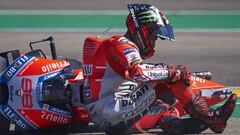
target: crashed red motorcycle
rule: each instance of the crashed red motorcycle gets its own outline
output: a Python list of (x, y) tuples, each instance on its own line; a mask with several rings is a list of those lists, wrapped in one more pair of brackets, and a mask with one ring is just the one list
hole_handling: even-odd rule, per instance
[[(202, 71), (204, 72), (193, 72), (190, 78), (189, 86), (194, 94), (197, 95), (203, 96), (205, 98), (208, 105), (216, 107), (221, 106), (218, 104), (223, 104), (233, 93), (237, 95), (238, 99), (240, 96), (240, 87), (229, 87), (219, 83), (212, 81), (211, 80), (211, 73), (206, 71)], [(156, 125), (157, 122), (158, 124), (158, 118), (162, 116), (164, 112), (162, 114), (160, 113), (154, 115), (150, 114), (146, 115), (133, 126), (134, 131), (141, 132), (146, 132), (146, 129), (147, 130), (160, 125)], [(183, 104), (182, 104), (176, 100), (166, 88), (168, 87), (163, 86), (161, 91), (163, 91), (161, 94), (157, 92), (157, 95), (162, 95), (157, 97), (167, 103), (171, 106), (177, 109), (179, 114), (181, 117), (185, 117), (186, 113), (183, 108)], [(198, 131), (188, 131), (193, 132), (199, 133), (203, 131), (204, 130)]]
[[(33, 131), (48, 127), (58, 127), (62, 128), (65, 125), (77, 125), (80, 127), (85, 127), (89, 125), (90, 120), (84, 109), (83, 98), (83, 71), (81, 62), (74, 59), (58, 57), (56, 51), (53, 37), (49, 37), (49, 38), (34, 42), (30, 42), (30, 47), (31, 51), (23, 54), (18, 50), (13, 50), (1, 53), (0, 54), (1, 71), (0, 78), (0, 110), (1, 114), (0, 116), (2, 125), (0, 125), (1, 133), (6, 135), (12, 132), (16, 132), (14, 127), (16, 124), (17, 128), (22, 130), (20, 131)], [(190, 86), (194, 94), (198, 94), (205, 97), (209, 105), (215, 105), (225, 100), (233, 93), (240, 94), (240, 87), (228, 87), (210, 80), (212, 75), (208, 72), (193, 72), (190, 81)], [(146, 115), (132, 127), (140, 131), (142, 131), (154, 127), (152, 124), (156, 123), (157, 119), (151, 115)], [(179, 109), (181, 117), (185, 115), (182, 105), (173, 98), (169, 93), (165, 93), (161, 99)], [(52, 57), (47, 57), (41, 49), (34, 49), (33, 45), (42, 42), (49, 42)], [(70, 127), (68, 130), (72, 130)]]
[[(0, 100), (1, 124), (1, 134), (7, 134), (11, 131), (14, 131), (14, 127), (15, 125), (23, 130), (30, 131), (52, 126), (58, 126), (70, 124), (74, 122), (84, 126), (88, 124), (89, 120), (81, 103), (81, 95), (80, 90), (83, 86), (82, 84), (83, 79), (81, 63), (74, 59), (57, 57), (53, 36), (40, 41), (32, 42), (30, 44), (31, 51), (27, 53), (22, 54), (17, 50), (0, 53), (1, 66), (0, 85)], [(51, 48), (52, 58), (47, 57), (41, 49), (33, 49), (33, 45), (43, 42), (49, 42), (50, 48)], [(6, 118), (8, 121), (4, 120)], [(5, 123), (1, 122), (5, 121)]]

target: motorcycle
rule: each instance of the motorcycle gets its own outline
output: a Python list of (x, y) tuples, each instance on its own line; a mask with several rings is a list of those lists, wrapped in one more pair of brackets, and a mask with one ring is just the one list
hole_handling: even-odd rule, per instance
[[(49, 38), (34, 42), (30, 42), (29, 44), (31, 51), (22, 55), (19, 50), (13, 50), (1, 53), (0, 54), (1, 65), (0, 84), (0, 110), (2, 119), (6, 118), (9, 121), (1, 125), (1, 133), (3, 129), (5, 134), (9, 134), (9, 130), (13, 131), (15, 125), (21, 129), (28, 131), (31, 131), (47, 127), (66, 125), (74, 123), (78, 123), (78, 125), (84, 126), (88, 125), (89, 121), (88, 117), (84, 110), (83, 104), (81, 104), (81, 95), (80, 90), (83, 86), (83, 75), (82, 66), (80, 62), (74, 59), (68, 58), (61, 58), (57, 56), (53, 37), (49, 37)], [(41, 42), (49, 42), (52, 58), (48, 58), (41, 49), (33, 49), (33, 45)]]
[[(226, 99), (228, 99), (233, 93), (236, 94), (239, 99), (240, 95), (240, 87), (229, 87), (219, 83), (212, 81), (211, 79), (212, 74), (210, 72), (206, 71), (201, 71), (203, 72), (192, 72), (191, 75), (189, 82), (187, 82), (192, 91), (193, 94), (202, 96), (205, 98), (208, 105), (214, 108), (218, 107), (218, 106), (223, 104)], [(152, 128), (155, 127), (158, 119), (161, 115), (161, 113), (159, 113), (154, 115), (150, 114), (145, 115), (144, 117), (139, 120), (136, 124), (132, 126), (133, 131), (136, 132), (143, 132), (143, 133)], [(176, 100), (166, 88), (167, 87), (163, 87), (164, 93), (160, 94), (162, 95), (157, 98), (162, 100), (163, 102), (167, 103), (171, 106), (176, 108), (181, 118), (186, 118), (188, 117), (186, 113), (183, 108), (183, 104), (182, 104)]]
[[(20, 132), (25, 131), (33, 131), (49, 127), (59, 127), (61, 128), (66, 125), (76, 125), (83, 129), (91, 122), (87, 114), (84, 109), (83, 98), (83, 70), (81, 62), (71, 58), (62, 58), (57, 56), (53, 37), (51, 37), (39, 41), (31, 42), (29, 44), (31, 51), (23, 54), (21, 54), (19, 50), (13, 50), (1, 53), (0, 54), (1, 71), (0, 78), (0, 120), (6, 122), (1, 125), (1, 133), (6, 134), (15, 132), (15, 124), (20, 130)], [(201, 95), (207, 99), (207, 103), (211, 106), (220, 103), (229, 97), (233, 93), (240, 95), (240, 87), (228, 87), (213, 81), (211, 81), (211, 72), (193, 72), (189, 83), (193, 93)], [(133, 126), (132, 128), (141, 132), (153, 127), (157, 120), (153, 115), (146, 115)], [(185, 115), (182, 104), (176, 101), (172, 95), (166, 92), (160, 99), (175, 107), (179, 110), (181, 116)], [(34, 49), (32, 45), (48, 41), (51, 52), (51, 58), (46, 56), (44, 52), (40, 49)], [(69, 131), (74, 129), (68, 128)]]

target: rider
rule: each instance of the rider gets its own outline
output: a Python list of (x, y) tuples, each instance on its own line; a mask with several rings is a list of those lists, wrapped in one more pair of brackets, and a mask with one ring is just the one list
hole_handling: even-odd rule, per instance
[[(194, 96), (188, 86), (189, 72), (187, 68), (183, 66), (177, 66), (161, 64), (152, 64), (142, 62), (154, 55), (154, 51), (155, 43), (158, 38), (174, 41), (174, 35), (172, 26), (169, 22), (164, 14), (154, 6), (146, 4), (128, 4), (129, 14), (126, 21), (127, 31), (124, 36), (118, 35), (105, 39), (88, 37), (85, 41), (83, 49), (83, 56), (84, 76), (85, 80), (83, 93), (86, 109), (92, 121), (106, 132), (110, 134), (121, 134), (126, 133), (129, 128), (146, 114), (152, 112), (153, 105), (157, 105), (160, 109), (167, 105), (158, 100), (155, 91), (158, 91), (160, 87), (165, 85), (178, 101), (183, 104), (186, 112), (192, 117), (189, 122), (182, 121), (179, 117), (172, 115), (170, 107), (166, 107), (160, 111), (165, 111), (165, 115), (160, 117), (158, 122), (164, 130), (170, 133), (185, 133), (184, 129), (180, 128), (177, 132), (172, 127), (178, 124), (189, 127), (196, 121), (200, 122), (199, 126), (208, 126), (213, 132), (220, 133), (224, 130), (227, 121), (235, 107), (236, 95), (232, 95), (225, 104), (225, 105), (214, 110), (209, 108), (204, 98), (200, 96)], [(170, 117), (172, 119), (166, 119)]]

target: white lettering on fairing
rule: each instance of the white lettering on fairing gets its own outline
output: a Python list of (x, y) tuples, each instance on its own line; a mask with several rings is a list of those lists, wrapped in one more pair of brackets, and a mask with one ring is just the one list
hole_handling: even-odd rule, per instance
[(23, 128), (23, 129), (27, 127), (25, 123), (24, 125), (24, 122), (20, 119), (18, 117), (12, 109), (8, 107), (6, 107), (3, 111), (11, 121), (15, 122), (16, 124), (17, 125), (22, 128)]
[(201, 83), (205, 83), (207, 81), (205, 79), (193, 76), (192, 75), (190, 79), (193, 81), (195, 81)]
[(43, 120), (47, 120), (48, 121), (60, 123), (67, 124), (69, 122), (68, 119), (60, 115), (58, 115), (51, 113), (46, 113), (45, 111), (41, 111), (42, 113), (41, 117)]
[(50, 74), (46, 76), (44, 76), (44, 80), (46, 80), (53, 77), (57, 75), (59, 73), (53, 73), (51, 74)]
[(22, 56), (24, 57), (18, 58), (20, 59), (16, 61), (7, 71), (5, 75), (8, 79), (9, 78), (13, 76), (17, 71), (17, 70), (25, 64), (29, 59), (27, 56)]
[(61, 62), (57, 62), (42, 66), (42, 72), (45, 72), (43, 73), (48, 72), (58, 69), (59, 69), (67, 65), (67, 62), (65, 61), (59, 61)]

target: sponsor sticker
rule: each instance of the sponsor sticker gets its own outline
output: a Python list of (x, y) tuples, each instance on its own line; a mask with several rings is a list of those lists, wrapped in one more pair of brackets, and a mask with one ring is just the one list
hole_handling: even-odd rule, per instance
[(136, 114), (141, 113), (143, 113), (146, 108), (148, 108), (148, 107), (155, 99), (155, 95), (153, 92), (149, 97), (142, 101), (140, 105), (135, 108), (135, 109), (127, 111), (123, 113), (118, 115), (119, 118), (123, 120), (125, 120), (132, 117), (132, 116), (136, 116)]
[(48, 110), (49, 109), (49, 105), (47, 104), (43, 104), (43, 109)]
[(134, 103), (144, 95), (145, 95), (146, 91), (150, 90), (149, 89), (149, 88), (146, 84), (145, 86), (139, 89), (138, 89), (135, 91), (130, 95), (130, 100), (129, 98), (125, 99), (122, 100), (122, 107), (129, 106), (127, 105), (132, 105)]
[(43, 73), (50, 72), (55, 70), (60, 69), (68, 65), (69, 64), (65, 61), (61, 61), (57, 62), (45, 65), (42, 66), (41, 69)]
[(124, 50), (123, 48), (123, 53), (126, 55), (132, 52), (136, 52), (137, 51), (133, 48), (125, 48)]
[(127, 59), (129, 63), (131, 63), (137, 60), (141, 60), (141, 58), (139, 54), (140, 53), (134, 52), (130, 52), (132, 53), (128, 53), (126, 56)]
[(41, 113), (41, 118), (44, 120), (53, 122), (65, 124), (69, 123), (69, 119), (66, 117), (56, 114), (43, 111), (41, 111), (42, 115)]
[(191, 75), (190, 80), (193, 81), (192, 86), (196, 87), (199, 85), (197, 84), (202, 84), (206, 83), (206, 80), (205, 79), (193, 76), (192, 77)]
[(16, 113), (11, 107), (7, 106), (5, 107), (3, 107), (2, 110), (4, 114), (5, 114), (7, 118), (14, 122), (15, 124), (21, 128), (25, 129), (29, 128), (25, 122), (20, 118), (19, 117)]
[(30, 57), (29, 57), (25, 55), (21, 57), (11, 65), (7, 69), (4, 74), (4, 78), (5, 76), (7, 80), (8, 80), (13, 77), (14, 74), (24, 65), (25, 65), (25, 62), (26, 64), (28, 60), (29, 62)]
[(57, 108), (53, 106), (49, 106), (49, 110), (57, 113), (63, 115), (71, 116), (71, 112), (65, 111)]
[(93, 65), (83, 65), (83, 72), (84, 70), (83, 74), (86, 75), (92, 75), (92, 71)]
[(160, 70), (162, 71), (152, 71), (148, 72), (148, 76), (154, 79), (159, 79), (168, 77), (168, 72), (164, 70)]
[(135, 15), (135, 12), (132, 6), (128, 8), (130, 9), (129, 10), (132, 15), (134, 23), (137, 29), (138, 27), (139, 29), (139, 25), (137, 19)]
[(92, 97), (92, 93), (91, 90), (85, 90), (84, 93), (84, 97), (87, 98), (91, 98)]
[(48, 80), (46, 79), (52, 78), (58, 75), (60, 73), (56, 72), (55, 73), (51, 73), (44, 76), (43, 75), (44, 79), (42, 80)]

